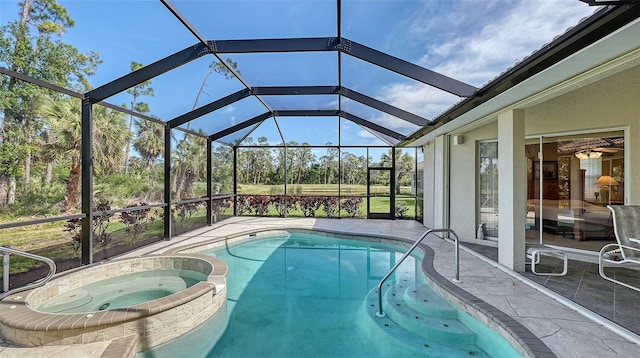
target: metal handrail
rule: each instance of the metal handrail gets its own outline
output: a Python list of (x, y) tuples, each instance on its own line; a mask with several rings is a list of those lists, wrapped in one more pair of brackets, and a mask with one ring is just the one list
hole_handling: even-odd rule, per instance
[(432, 233), (445, 232), (453, 234), (455, 242), (455, 277), (452, 281), (458, 283), (462, 282), (459, 277), (459, 239), (457, 235), (453, 230), (449, 229), (429, 229), (423, 234), (403, 256), (391, 269), (378, 284), (378, 312), (375, 314), (379, 317), (384, 317), (385, 313), (383, 312), (382, 301), (382, 287), (384, 283), (413, 251), (428, 235)]
[[(3, 254), (3, 288), (4, 292), (0, 295), (0, 300), (14, 293), (25, 291), (35, 287), (39, 287), (47, 283), (52, 278), (56, 271), (56, 265), (54, 261), (48, 258), (41, 256), (3, 246), (0, 246), (0, 250)], [(27, 285), (10, 290), (8, 289), (9, 283), (9, 254), (13, 254), (45, 262), (50, 267), (49, 273), (43, 278), (33, 282)]]

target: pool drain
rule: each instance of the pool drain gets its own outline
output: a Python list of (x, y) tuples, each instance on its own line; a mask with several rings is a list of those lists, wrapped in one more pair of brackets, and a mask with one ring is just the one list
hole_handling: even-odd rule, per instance
[(110, 303), (105, 303), (101, 305), (98, 309), (100, 311), (107, 309), (110, 305)]

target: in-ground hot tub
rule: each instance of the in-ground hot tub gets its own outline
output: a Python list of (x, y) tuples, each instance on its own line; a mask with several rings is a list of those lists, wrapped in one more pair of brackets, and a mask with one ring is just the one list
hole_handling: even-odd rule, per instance
[(197, 255), (165, 255), (142, 257), (115, 261), (86, 268), (58, 277), (42, 287), (33, 290), (8, 296), (0, 302), (0, 334), (7, 340), (20, 345), (30, 346), (76, 344), (110, 340), (128, 336), (135, 336), (138, 351), (164, 343), (198, 326), (220, 309), (226, 302), (226, 281), (227, 267), (225, 263), (213, 257)]

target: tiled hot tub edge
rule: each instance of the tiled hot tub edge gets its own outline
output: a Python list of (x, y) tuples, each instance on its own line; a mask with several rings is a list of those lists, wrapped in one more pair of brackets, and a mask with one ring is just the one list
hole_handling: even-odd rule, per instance
[[(158, 255), (114, 261), (106, 264), (94, 266), (78, 272), (78, 277), (69, 274), (61, 279), (74, 281), (61, 286), (55, 279), (43, 287), (7, 297), (0, 302), (0, 334), (8, 341), (24, 346), (79, 344), (116, 339), (132, 335), (137, 336), (136, 346), (138, 351), (166, 342), (198, 326), (215, 313), (226, 301), (226, 264), (216, 258), (198, 255)], [(207, 282), (201, 282), (180, 292), (155, 300), (122, 309), (89, 313), (65, 314), (53, 314), (36, 311), (30, 308), (33, 298), (34, 306), (46, 299), (47, 295), (81, 286), (90, 278), (98, 280), (115, 275), (104, 272), (124, 274), (134, 272), (162, 268), (178, 268), (191, 269), (208, 274)]]

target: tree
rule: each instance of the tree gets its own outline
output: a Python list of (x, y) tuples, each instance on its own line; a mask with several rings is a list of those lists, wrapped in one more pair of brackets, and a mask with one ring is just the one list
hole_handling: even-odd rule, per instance
[[(46, 149), (52, 153), (56, 153), (56, 157), (62, 157), (69, 158), (69, 173), (65, 201), (65, 211), (70, 213), (74, 210), (78, 200), (79, 187), (81, 174), (81, 102), (77, 99), (66, 97), (61, 99), (57, 98), (45, 98), (39, 110), (42, 116), (46, 121), (56, 139), (54, 143), (47, 144)], [(128, 138), (124, 116), (121, 112), (114, 111), (105, 107), (96, 105), (93, 114), (93, 144), (94, 169), (95, 173), (111, 173), (116, 172), (121, 161), (121, 157)]]
[(353, 184), (364, 185), (366, 182), (367, 162), (367, 158), (364, 156), (356, 156), (355, 154), (348, 152), (342, 152), (342, 182), (346, 184)]
[[(414, 169), (414, 159), (407, 153), (399, 149), (395, 149), (395, 187), (394, 189), (396, 194), (400, 194), (400, 189), (404, 179), (408, 179), (410, 185), (410, 180), (412, 176)], [(389, 149), (390, 152), (382, 154), (381, 158), (381, 162), (382, 166), (387, 167), (392, 167), (393, 149)], [(406, 182), (403, 184), (407, 184)]]
[(189, 198), (194, 198), (195, 194), (194, 182), (202, 179), (202, 174), (206, 172), (206, 141), (203, 137), (185, 134), (184, 139), (180, 141), (177, 145), (173, 156), (175, 164), (175, 172), (174, 183), (175, 195), (178, 200)]
[(164, 152), (164, 127), (147, 120), (141, 120), (138, 124), (138, 129), (137, 134), (133, 142), (133, 147), (140, 155), (145, 168), (147, 170), (153, 169), (156, 161)]
[(332, 143), (326, 143), (327, 149), (326, 154), (320, 157), (320, 164), (323, 170), (323, 174), (324, 184), (332, 184), (337, 182), (338, 174), (338, 156), (339, 152), (337, 148), (331, 147)]
[[(239, 151), (238, 158), (238, 172), (239, 182), (256, 185), (259, 184), (270, 184), (272, 176), (270, 175), (273, 170), (273, 159), (269, 148), (268, 139), (265, 137), (259, 137), (258, 140), (259, 147), (245, 148)], [(246, 145), (250, 146), (254, 145), (252, 137), (248, 137), (243, 141)]]
[[(130, 103), (130, 110), (140, 113), (146, 113), (150, 112), (148, 104), (143, 102), (137, 102), (140, 96), (154, 96), (154, 90), (151, 86), (151, 80), (147, 80), (129, 89), (126, 92), (132, 95), (132, 99)], [(128, 173), (131, 144), (131, 139), (127, 144), (125, 151), (124, 168), (125, 175)], [(131, 71), (134, 72), (144, 67), (142, 64), (135, 61), (131, 63)], [(131, 134), (132, 132), (134, 121), (134, 116), (130, 114), (129, 119), (128, 130)]]
[[(199, 102), (200, 98), (202, 94), (206, 94), (205, 88), (207, 87), (207, 83), (209, 78), (212, 74), (217, 73), (221, 75), (226, 79), (230, 79), (234, 77), (233, 73), (220, 61), (213, 61), (209, 67), (209, 72), (205, 76), (202, 83), (200, 88), (196, 96), (192, 109), (196, 108)], [(237, 68), (237, 63), (233, 61), (228, 57), (226, 60), (227, 65), (235, 71)], [(189, 124), (186, 125), (189, 126)]]
[(215, 194), (224, 193), (232, 193), (233, 161), (233, 152), (231, 147), (224, 145), (216, 145), (212, 157), (212, 180)]
[[(54, 0), (26, 0), (20, 3), (19, 19), (0, 27), (0, 62), (4, 62), (11, 70), (61, 86), (78, 90), (85, 90), (89, 87), (87, 77), (93, 74), (100, 61), (97, 53), (82, 54), (75, 48), (59, 41), (67, 28), (75, 25), (65, 9)], [(4, 94), (0, 99), (0, 107), (4, 112), (0, 130), (0, 152), (13, 152), (12, 157), (7, 160), (3, 160), (0, 166), (0, 207), (15, 202), (16, 177), (22, 173), (25, 186), (30, 183), (32, 152), (35, 147), (33, 141), (45, 127), (36, 114), (37, 100), (45, 93), (44, 89), (15, 79), (3, 77), (0, 81), (0, 91)]]
[[(179, 158), (176, 162), (174, 169), (174, 187), (178, 200), (183, 196), (189, 197), (193, 195), (193, 186), (195, 181), (206, 166), (206, 153), (203, 158), (201, 154), (207, 151), (202, 151), (200, 145), (204, 143), (202, 138), (190, 138), (194, 136), (185, 133), (176, 146), (176, 154)], [(205, 76), (199, 91), (196, 96), (192, 109), (196, 109), (199, 101), (202, 94), (206, 93), (205, 90), (209, 78), (212, 74), (217, 73), (222, 75), (227, 79), (233, 78), (233, 74), (222, 62), (216, 61), (209, 66), (209, 71)], [(227, 65), (235, 70), (238, 64), (227, 58)], [(189, 153), (196, 155), (191, 158), (185, 157)], [(187, 122), (186, 129), (190, 129), (191, 122)]]

